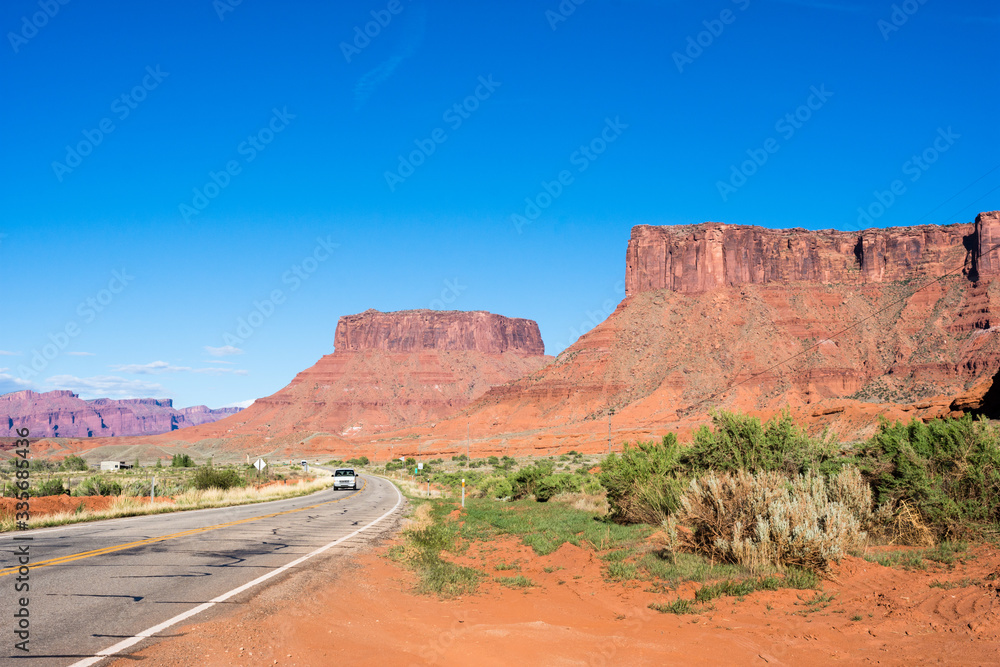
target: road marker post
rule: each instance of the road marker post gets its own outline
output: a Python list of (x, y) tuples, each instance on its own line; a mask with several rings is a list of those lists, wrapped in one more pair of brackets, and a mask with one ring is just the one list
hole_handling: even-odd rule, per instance
[(463, 509), (465, 506), (465, 480), (466, 479), (462, 478), (462, 500), (461, 500)]
[(156, 501), (155, 500), (155, 489), (156, 479), (155, 474), (152, 478), (151, 487), (151, 504)]

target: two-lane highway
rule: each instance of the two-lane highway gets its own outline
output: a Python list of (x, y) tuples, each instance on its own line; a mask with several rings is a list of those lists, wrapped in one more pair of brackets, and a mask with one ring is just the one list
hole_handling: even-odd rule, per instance
[[(264, 580), (308, 564), (311, 557), (364, 540), (367, 528), (382, 525), (402, 506), (402, 497), (390, 481), (366, 475), (358, 491), (326, 490), (310, 496), (260, 504), (104, 521), (0, 535), (0, 610), (5, 644), (0, 651), (5, 663), (57, 666), (98, 664), (103, 656), (133, 649), (140, 642), (216, 604), (246, 600)], [(29, 652), (17, 650), (20, 598), (27, 598)], [(31, 567), (26, 579), (17, 561), (27, 547)], [(15, 589), (26, 582), (29, 590)]]

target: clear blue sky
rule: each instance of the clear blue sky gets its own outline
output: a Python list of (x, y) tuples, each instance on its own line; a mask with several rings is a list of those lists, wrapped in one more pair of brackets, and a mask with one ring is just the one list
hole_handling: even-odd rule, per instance
[[(631, 225), (714, 221), (784, 227), (857, 229), (860, 206), (877, 226), (959, 222), (999, 206), (997, 4), (983, 0), (910, 2), (893, 17), (893, 3), (837, 0), (717, 0), (710, 2), (587, 0), (580, 5), (554, 0), (426, 1), (166, 0), (124, 3), (105, 0), (8, 0), (0, 9), (0, 86), (2, 90), (0, 251), (3, 273), (0, 320), (0, 390), (66, 388), (90, 397), (168, 396), (179, 405), (226, 405), (273, 393), (331, 349), (337, 317), (367, 309), (446, 308), (489, 311), (537, 320), (550, 353), (558, 353), (623, 298), (624, 254)], [(277, 289), (284, 301), (240, 336), (239, 323)], [(900, 191), (881, 213), (875, 192)]]

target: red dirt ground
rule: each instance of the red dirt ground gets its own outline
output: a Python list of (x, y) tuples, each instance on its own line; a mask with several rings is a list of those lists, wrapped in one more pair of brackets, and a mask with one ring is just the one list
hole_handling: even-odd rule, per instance
[[(204, 622), (170, 630), (171, 637), (113, 664), (126, 667), (138, 660), (149, 667), (199, 664), (203, 667), (268, 664), (318, 666), (347, 661), (357, 664), (529, 665), (778, 664), (997, 664), (1000, 660), (1000, 550), (979, 546), (967, 561), (926, 571), (900, 571), (851, 557), (834, 567), (821, 592), (834, 596), (830, 605), (812, 612), (807, 604), (818, 592), (786, 590), (756, 593), (742, 600), (720, 597), (707, 612), (679, 617), (649, 610), (648, 603), (671, 601), (678, 593), (648, 593), (649, 582), (606, 583), (601, 576), (602, 563), (591, 550), (567, 544), (548, 556), (538, 556), (513, 538), (472, 545), (461, 561), (487, 572), (490, 579), (476, 595), (447, 601), (411, 593), (416, 576), (385, 558), (386, 546), (355, 558), (351, 564), (297, 573), (254, 596), (248, 603)], [(522, 574), (537, 584), (530, 589), (511, 589), (491, 579)], [(520, 571), (496, 571), (495, 565), (518, 561)], [(929, 586), (934, 581), (956, 583), (951, 590)], [(692, 598), (693, 584), (679, 593)]]
[[(82, 503), (85, 510), (97, 511), (107, 509), (117, 497), (111, 496), (83, 496), (77, 497), (65, 495), (34, 497), (29, 500), (29, 510), (32, 517), (38, 517), (50, 514), (75, 511)], [(0, 515), (11, 513), (15, 511), (15, 505), (18, 501), (12, 498), (0, 498)], [(155, 502), (173, 502), (165, 498), (157, 498)], [(148, 498), (140, 499), (148, 502)]]

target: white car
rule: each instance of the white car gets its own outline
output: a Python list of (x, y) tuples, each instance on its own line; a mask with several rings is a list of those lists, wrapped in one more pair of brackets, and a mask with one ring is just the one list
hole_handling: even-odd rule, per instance
[(357, 489), (357, 477), (354, 469), (348, 468), (335, 469), (334, 476), (334, 489)]

